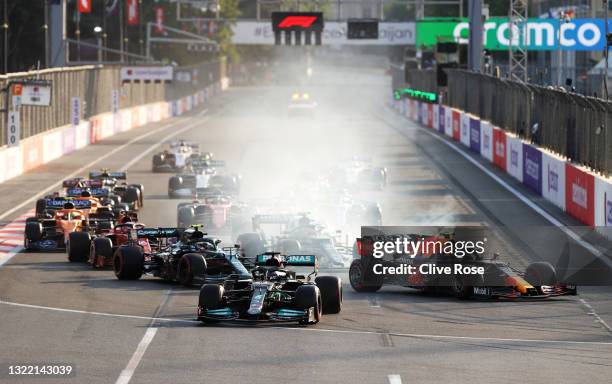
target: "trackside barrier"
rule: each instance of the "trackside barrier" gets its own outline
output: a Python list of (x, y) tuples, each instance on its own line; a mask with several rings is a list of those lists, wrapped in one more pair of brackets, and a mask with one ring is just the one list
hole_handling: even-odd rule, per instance
[(115, 113), (104, 113), (93, 116), (88, 120), (83, 120), (77, 125), (65, 125), (21, 140), (19, 147), (6, 147), (0, 148), (0, 178), (0, 183), (10, 179), (84, 147), (98, 142), (116, 134), (143, 126), (149, 123), (157, 122), (171, 117), (181, 115), (202, 104), (220, 92), (222, 88), (219, 84), (213, 84), (191, 95), (186, 96), (170, 102), (162, 101), (120, 110)]
[(579, 166), (556, 154), (525, 141), (518, 136), (494, 126), (490, 122), (481, 120), (475, 116), (445, 105), (434, 105), (410, 99), (406, 99), (390, 104), (399, 111), (401, 105), (401, 115), (430, 128), (462, 144), (467, 148), (479, 154), (493, 165), (507, 173), (537, 194), (585, 224), (595, 228), (605, 236), (612, 240), (612, 178), (607, 178), (590, 172), (586, 167)]

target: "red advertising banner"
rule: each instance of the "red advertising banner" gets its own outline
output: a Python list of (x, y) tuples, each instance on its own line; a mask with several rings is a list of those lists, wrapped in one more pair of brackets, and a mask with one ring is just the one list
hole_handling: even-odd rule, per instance
[(155, 10), (155, 31), (158, 33), (162, 33), (164, 30), (164, 9), (161, 7), (156, 7)]
[(427, 125), (429, 128), (433, 128), (433, 104), (427, 104)]
[(500, 168), (505, 171), (507, 169), (506, 150), (506, 135), (504, 131), (493, 127), (493, 163)]
[(79, 13), (91, 13), (92, 9), (92, 0), (78, 0), (78, 7)]
[(583, 171), (569, 164), (565, 164), (565, 188), (566, 210), (569, 214), (587, 225), (594, 226), (594, 176)]
[(127, 19), (128, 25), (138, 25), (139, 23), (138, 2), (138, 0), (127, 0), (126, 7), (127, 5)]
[(459, 111), (453, 110), (452, 113), (452, 128), (453, 136), (452, 136), (454, 140), (459, 141), (460, 139), (460, 117), (461, 115)]

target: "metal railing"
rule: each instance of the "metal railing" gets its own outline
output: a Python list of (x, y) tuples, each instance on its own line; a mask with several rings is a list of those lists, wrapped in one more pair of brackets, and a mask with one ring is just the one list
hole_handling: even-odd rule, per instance
[(494, 125), (559, 154), (579, 164), (587, 166), (594, 170), (608, 175), (612, 174), (612, 102), (601, 99), (568, 92), (562, 88), (546, 87), (518, 82), (463, 70), (448, 70), (448, 86), (446, 104), (475, 115), (484, 120), (491, 121)]
[[(174, 81), (170, 83), (140, 82), (122, 82), (120, 76), (121, 66), (86, 66), (61, 68), (11, 74), (0, 76), (0, 88), (5, 89), (8, 83), (12, 81), (35, 78), (51, 81), (51, 105), (47, 107), (21, 105), (20, 109), (21, 123), (21, 138), (23, 139), (70, 123), (71, 115), (70, 107), (72, 97), (79, 97), (82, 105), (81, 119), (87, 119), (92, 116), (112, 110), (113, 89), (118, 91), (120, 96), (119, 108), (126, 108), (159, 101), (169, 101), (186, 96), (217, 82), (225, 75), (225, 60), (221, 59), (189, 67), (175, 68), (175, 73), (182, 71), (190, 73), (190, 81)], [(0, 117), (0, 148), (6, 144), (6, 115)], [(7, 109), (6, 98), (0, 96), (0, 109)]]

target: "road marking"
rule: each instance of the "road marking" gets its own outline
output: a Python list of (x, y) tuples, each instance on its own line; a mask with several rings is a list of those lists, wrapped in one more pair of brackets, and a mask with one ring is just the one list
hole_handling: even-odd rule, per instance
[(401, 376), (397, 374), (392, 374), (388, 375), (389, 384), (402, 384)]
[(612, 333), (612, 328), (599, 316), (591, 305), (584, 299), (580, 298), (580, 301), (583, 305), (589, 312), (587, 312), (587, 314), (593, 316), (596, 320), (598, 322), (610, 333)]
[(379, 308), (381, 307), (380, 302), (377, 296), (368, 296), (368, 299), (370, 307), (375, 308)]
[[(416, 334), (406, 333), (388, 332), (389, 336), (429, 339), (478, 341), (501, 342), (544, 344), (595, 345), (612, 346), (612, 342), (563, 340), (524, 339), (516, 338), (501, 338), (462, 336), (444, 335)], [(153, 322), (165, 322), (188, 323), (196, 325), (201, 323), (194, 319), (179, 319), (159, 317), (157, 316), (152, 317), (87, 311), (35, 305), (12, 302), (0, 300), (0, 305), (4, 305), (39, 310), (46, 310), (60, 312), (82, 314), (87, 315), (146, 320)], [(335, 333), (342, 334), (371, 335), (380, 336), (380, 332), (373, 331), (340, 330), (334, 329), (293, 327), (287, 327), (271, 326), (264, 329), (288, 330), (293, 331)], [(245, 326), (243, 327), (253, 329), (260, 332), (264, 327), (257, 327)]]
[(23, 241), (26, 217), (33, 216), (36, 210), (32, 209), (16, 218), (16, 219), (0, 229), (0, 267), (23, 249)]
[[(135, 371), (149, 346), (153, 340), (158, 330), (159, 326), (158, 321), (152, 318), (150, 324), (146, 332), (129, 361), (125, 369), (120, 374), (115, 384), (128, 384), (133, 376)], [(164, 309), (170, 298), (172, 288), (169, 288), (165, 293), (163, 300), (158, 306), (153, 317), (157, 317)]]
[[(185, 122), (183, 121), (178, 121), (163, 125), (158, 128), (143, 134), (112, 150), (104, 155), (94, 160), (73, 172), (60, 178), (63, 180), (74, 177), (93, 167), (95, 165), (101, 161), (106, 159), (138, 141), (159, 132)], [(61, 185), (61, 180), (60, 182), (56, 182), (51, 185), (38, 194), (26, 200), (1, 214), (0, 215), (0, 220), (21, 209), (25, 206), (32, 203), (39, 198), (53, 191), (57, 186)], [(187, 126), (192, 127), (203, 122), (199, 120)], [(184, 130), (174, 132), (176, 135)]]

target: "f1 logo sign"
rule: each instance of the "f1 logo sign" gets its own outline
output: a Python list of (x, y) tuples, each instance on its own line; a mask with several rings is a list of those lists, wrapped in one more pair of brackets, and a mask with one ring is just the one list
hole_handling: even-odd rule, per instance
[(78, 0), (78, 9), (80, 13), (91, 13), (92, 9), (92, 6), (91, 1), (93, 0)]
[(317, 20), (317, 16), (286, 16), (278, 25), (279, 28), (287, 28), (296, 27), (307, 28), (311, 27), (313, 23)]

